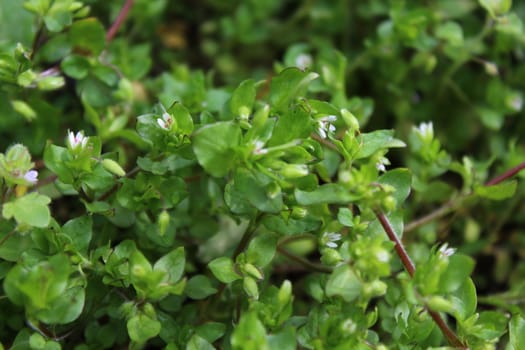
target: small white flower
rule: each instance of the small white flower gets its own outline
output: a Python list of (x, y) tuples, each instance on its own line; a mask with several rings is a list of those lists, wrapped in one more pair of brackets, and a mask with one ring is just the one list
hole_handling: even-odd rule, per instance
[(31, 170), (27, 172), (23, 175), (24, 179), (32, 185), (36, 184), (38, 181), (38, 171), (34, 170)]
[(74, 150), (80, 147), (80, 148), (84, 148), (86, 146), (88, 139), (84, 134), (83, 131), (80, 131), (75, 134), (74, 132), (69, 131), (68, 134), (68, 143), (70, 147), (70, 148)]
[(171, 116), (166, 112), (164, 112), (162, 116), (162, 118), (158, 118), (157, 121), (158, 125), (162, 128), (166, 130), (170, 129), (173, 123), (173, 120)]
[(327, 135), (328, 132), (332, 133), (336, 131), (336, 127), (331, 123), (337, 121), (337, 117), (333, 115), (329, 115), (319, 119), (318, 124), (318, 132), (321, 137), (321, 138), (326, 139)]
[(386, 165), (390, 165), (390, 161), (386, 158), (385, 157), (381, 157), (381, 159), (376, 163), (376, 167), (378, 171), (382, 172), (386, 172)]
[(496, 76), (500, 73), (499, 72), (497, 65), (495, 63), (488, 61), (484, 61), (483, 63), (485, 70), (486, 73), (492, 76)]
[(325, 232), (322, 237), (321, 239), (324, 244), (325, 245), (330, 248), (337, 248), (338, 244), (336, 242), (340, 240), (342, 236), (338, 233), (332, 232)]
[(420, 138), (422, 138), (426, 140), (431, 140), (434, 135), (433, 124), (430, 120), (430, 122), (426, 123), (425, 122), (421, 123), (418, 127), (413, 129), (422, 137)]
[(264, 147), (264, 142), (259, 140), (257, 140), (256, 142), (255, 140), (253, 154), (256, 155), (263, 155), (269, 152), (268, 151), (266, 148), (262, 148)]
[(522, 97), (518, 95), (515, 95), (510, 98), (508, 103), (510, 107), (511, 108), (516, 112), (518, 112), (522, 110), (523, 105), (523, 101)]
[(312, 58), (310, 55), (306, 54), (301, 54), (296, 57), (295, 62), (296, 67), (302, 70), (304, 70), (308, 68), (312, 65)]
[(456, 249), (451, 247), (449, 248), (447, 243), (445, 243), (439, 248), (439, 252), (442, 257), (448, 257), (452, 255), (456, 252)]
[(375, 253), (376, 259), (381, 262), (383, 262), (385, 263), (389, 261), (390, 255), (386, 250), (382, 249), (375, 251)]

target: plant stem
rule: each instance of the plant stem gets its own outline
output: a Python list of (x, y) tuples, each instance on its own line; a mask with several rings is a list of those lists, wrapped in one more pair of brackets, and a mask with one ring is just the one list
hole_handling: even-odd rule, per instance
[(331, 267), (324, 265), (314, 263), (302, 257), (298, 256), (279, 246), (277, 246), (277, 251), (282, 255), (288, 258), (289, 259), (294, 261), (314, 271), (324, 273), (331, 273), (333, 269)]
[[(379, 211), (376, 211), (376, 216), (390, 240), (395, 243), (395, 249), (405, 268), (411, 277), (414, 276), (416, 269), (401, 241), (400, 241), (391, 224), (385, 214)], [(430, 310), (425, 306), (427, 310), (444, 335), (451, 346), (467, 349), (466, 345), (462, 342), (454, 332), (448, 326), (443, 319), (440, 314), (434, 311)]]
[(462, 203), (462, 199), (456, 198), (458, 199), (452, 199), (442, 206), (426, 215), (411, 222), (406, 225), (404, 229), (404, 233), (408, 233), (434, 220), (442, 217), (446, 215), (451, 212), (458, 207), (458, 205)]
[(133, 4), (133, 0), (126, 0), (117, 17), (107, 32), (106, 36), (106, 40), (109, 44), (114, 37), (127, 17), (127, 15)]
[(395, 249), (397, 254), (401, 260), (405, 268), (411, 277), (413, 277), (415, 272), (415, 267), (402, 243), (395, 232), (391, 224), (385, 214), (379, 211), (376, 211), (376, 216), (387, 235), (391, 241), (395, 243)]
[(15, 232), (15, 230), (13, 230), (11, 231), (4, 236), (0, 241), (0, 246), (2, 246)]
[[(466, 194), (459, 197), (450, 200), (445, 204), (439, 208), (430, 213), (407, 224), (404, 229), (404, 233), (410, 232), (425, 224), (442, 217), (446, 215), (454, 210), (463, 203), (463, 201), (472, 194)], [(502, 174), (486, 182), (484, 186), (492, 186), (500, 183), (512, 177), (525, 168), (525, 162), (524, 162), (506, 171)]]
[(490, 180), (485, 183), (485, 186), (490, 186), (498, 184), (509, 178), (513, 176), (522, 170), (525, 169), (525, 162), (523, 162), (515, 167), (508, 170), (502, 174)]

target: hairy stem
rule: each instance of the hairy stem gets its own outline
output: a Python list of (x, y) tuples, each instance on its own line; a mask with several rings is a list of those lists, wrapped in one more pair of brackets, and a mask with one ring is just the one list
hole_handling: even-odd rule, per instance
[[(416, 269), (400, 239), (399, 239), (392, 226), (385, 214), (379, 211), (376, 211), (376, 216), (390, 240), (395, 243), (395, 249), (405, 268), (411, 277), (414, 276)], [(460, 340), (453, 330), (449, 328), (439, 313), (426, 308), (429, 313), (444, 335), (451, 346), (467, 349), (466, 345)]]
[(525, 162), (523, 162), (515, 167), (508, 170), (502, 174), (490, 180), (485, 183), (485, 186), (490, 186), (498, 184), (509, 178), (513, 176), (522, 170), (525, 169)]
[(277, 250), (278, 252), (289, 259), (294, 261), (304, 266), (313, 271), (324, 273), (331, 273), (333, 269), (331, 267), (324, 265), (314, 263), (302, 257), (298, 256), (279, 246), (278, 245)]
[(131, 8), (133, 4), (133, 0), (126, 0), (117, 17), (107, 32), (106, 37), (106, 41), (109, 43), (114, 37), (127, 17), (128, 13)]
[(426, 215), (411, 222), (406, 225), (404, 229), (404, 233), (410, 232), (428, 223), (444, 216), (455, 210), (462, 202), (460, 198), (450, 200), (446, 203), (440, 207)]
[[(450, 200), (442, 206), (428, 214), (409, 223), (405, 226), (404, 231), (405, 233), (410, 232), (432, 221), (440, 218), (448, 214), (453, 211), (461, 205), (465, 199), (469, 197), (472, 194), (467, 194)], [(524, 162), (506, 171), (502, 174), (497, 176), (490, 180), (485, 183), (485, 186), (492, 186), (500, 183), (512, 177), (525, 168), (525, 162)]]

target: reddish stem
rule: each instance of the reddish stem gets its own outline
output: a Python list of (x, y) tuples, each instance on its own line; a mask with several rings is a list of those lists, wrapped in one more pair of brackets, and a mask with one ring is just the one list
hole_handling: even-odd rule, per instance
[[(379, 211), (376, 211), (376, 216), (390, 240), (394, 242), (396, 252), (410, 276), (413, 277), (415, 273), (415, 267), (402, 243), (399, 239), (392, 226), (385, 214)], [(451, 346), (467, 349), (466, 346), (448, 326), (443, 319), (440, 314), (427, 308), (426, 308), (429, 313), (444, 335)]]
[(485, 183), (485, 186), (490, 186), (498, 184), (507, 179), (513, 176), (522, 170), (525, 169), (525, 161), (517, 166), (508, 170), (502, 174)]
[(388, 219), (384, 213), (377, 211), (376, 215), (381, 225), (385, 231), (390, 240), (395, 243), (395, 249), (397, 254), (401, 260), (405, 268), (411, 277), (413, 277), (415, 272), (415, 265), (411, 260), (406, 250), (403, 245), (399, 239), (392, 226)]
[(133, 4), (133, 0), (126, 0), (117, 17), (107, 32), (106, 37), (106, 41), (109, 43), (114, 37), (127, 17), (127, 15)]

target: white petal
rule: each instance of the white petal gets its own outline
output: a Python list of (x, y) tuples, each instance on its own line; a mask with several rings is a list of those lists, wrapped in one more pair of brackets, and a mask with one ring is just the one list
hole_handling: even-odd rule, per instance
[(166, 129), (167, 129), (166, 122), (162, 119), (158, 118), (157, 121), (158, 124), (161, 128)]
[(75, 143), (75, 139), (74, 132), (69, 131), (68, 134), (68, 142), (70, 146), (74, 148)]
[(24, 174), (24, 179), (30, 183), (31, 184), (36, 184), (38, 181), (38, 172), (35, 170), (30, 170)]
[(326, 245), (327, 247), (332, 248), (337, 248), (337, 244), (334, 242), (327, 242)]
[(325, 130), (324, 125), (323, 127), (322, 125), (318, 127), (318, 132), (321, 138), (326, 139), (327, 135), (327, 134)]

